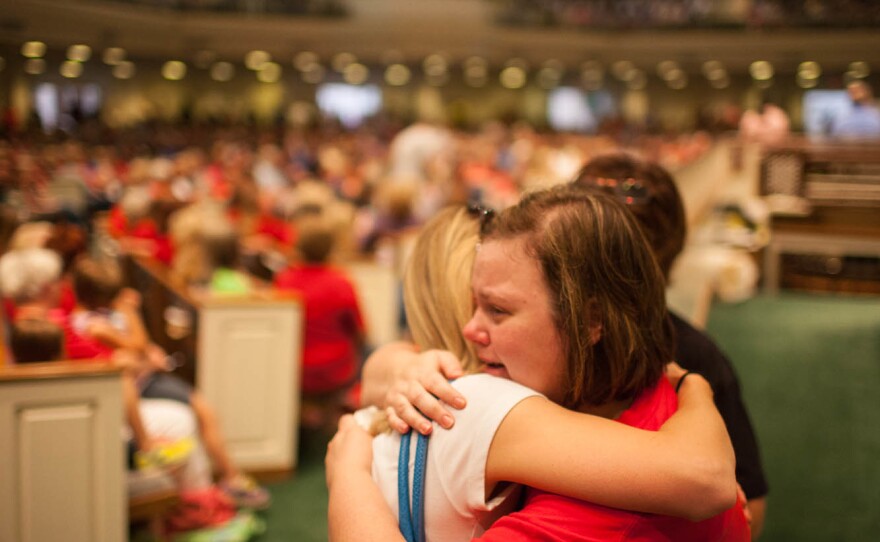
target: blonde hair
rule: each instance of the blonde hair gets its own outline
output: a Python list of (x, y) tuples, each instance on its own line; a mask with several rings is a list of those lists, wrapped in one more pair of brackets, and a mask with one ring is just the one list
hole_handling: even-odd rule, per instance
[(422, 349), (447, 349), (461, 359), (466, 372), (475, 372), (478, 368), (478, 361), (473, 347), (462, 335), (461, 329), (471, 317), (473, 310), (470, 289), (471, 274), (479, 235), (479, 222), (464, 208), (450, 207), (442, 210), (424, 226), (419, 235), (404, 271), (403, 283), (404, 301), (409, 326), (415, 343)]
[[(479, 234), (479, 221), (463, 207), (447, 207), (435, 215), (420, 231), (404, 269), (403, 282), (404, 303), (409, 327), (415, 344), (421, 349), (442, 349), (450, 351), (461, 360), (466, 373), (478, 372), (480, 366), (472, 344), (465, 340), (461, 331), (464, 325), (472, 317), (473, 306), (470, 288), (471, 276)], [(372, 435), (390, 431), (386, 413), (374, 407), (368, 407), (355, 413), (357, 422)]]
[(44, 248), (26, 248), (8, 252), (0, 258), (0, 291), (4, 297), (10, 298), (17, 303), (24, 303), (33, 301), (40, 297), (47, 287), (59, 281), (62, 273), (62, 262), (60, 256), (54, 251)]

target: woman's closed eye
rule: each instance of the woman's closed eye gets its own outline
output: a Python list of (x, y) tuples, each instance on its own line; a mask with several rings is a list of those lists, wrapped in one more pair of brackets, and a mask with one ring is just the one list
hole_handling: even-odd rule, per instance
[(488, 304), (485, 309), (487, 313), (491, 316), (496, 318), (505, 316), (510, 314), (510, 311), (502, 307), (496, 305)]

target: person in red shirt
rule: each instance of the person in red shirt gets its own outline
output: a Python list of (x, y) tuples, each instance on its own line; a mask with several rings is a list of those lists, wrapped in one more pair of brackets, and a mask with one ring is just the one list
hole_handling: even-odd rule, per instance
[[(574, 187), (559, 187), (525, 196), (521, 202), (483, 225), (471, 281), (475, 310), (463, 330), (464, 337), (473, 344), (485, 374), (511, 380), (540, 392), (551, 401), (572, 410), (655, 431), (677, 409), (677, 398), (663, 375), (664, 366), (673, 359), (670, 327), (666, 318), (662, 275), (634, 219), (619, 200), (602, 192)], [(732, 450), (726, 450), (724, 466), (716, 472), (727, 476), (724, 505), (732, 507), (699, 523), (658, 515), (629, 512), (531, 489), (520, 513), (499, 520), (482, 535), (488, 540), (705, 540), (746, 542), (750, 535), (746, 517), (734, 498)], [(365, 539), (362, 530), (374, 535), (381, 530), (385, 540), (396, 539), (388, 529), (389, 509), (374, 506), (377, 487), (369, 484), (370, 462), (347, 447), (351, 442), (365, 451), (347, 418), (328, 450), (327, 468), (330, 493), (330, 528), (335, 540)], [(497, 477), (505, 465), (526, 454), (545, 472), (523, 481), (530, 486), (542, 486), (543, 478), (566, 468), (565, 464), (541, 461), (541, 448), (553, 448), (550, 420), (536, 421), (540, 430), (500, 426), (493, 436), (485, 468), (485, 481), (511, 480)], [(630, 459), (630, 466), (644, 463), (620, 444), (608, 442), (608, 446)], [(642, 476), (667, 487), (648, 467)], [(622, 465), (605, 477), (611, 484)], [(428, 462), (444, 461), (429, 451)], [(668, 498), (672, 502), (679, 496), (670, 490)], [(357, 501), (357, 507), (340, 505)], [(599, 462), (595, 469), (608, 468)]]
[(296, 251), (301, 260), (278, 273), (273, 280), (277, 289), (300, 292), (305, 306), (305, 338), (304, 342), (302, 388), (305, 401), (303, 408), (303, 424), (319, 426), (327, 422), (335, 424), (335, 419), (327, 419), (332, 410), (339, 410), (345, 394), (356, 380), (360, 364), (360, 350), (365, 332), (364, 322), (353, 283), (342, 271), (329, 265), (327, 261), (334, 244), (334, 232), (321, 216), (304, 218), (296, 245)]
[[(501, 517), (479, 540), (489, 542), (495, 541), (512, 542), (540, 539), (544, 541), (577, 542), (649, 541), (702, 542), (711, 540), (746, 541), (750, 539), (750, 531), (741, 502), (723, 513), (699, 522), (669, 516), (632, 512), (608, 507), (535, 489), (528, 488), (523, 510)], [(618, 422), (638, 428), (656, 431), (677, 409), (677, 395), (667, 379), (661, 378), (656, 385), (642, 393), (627, 410), (617, 418)]]

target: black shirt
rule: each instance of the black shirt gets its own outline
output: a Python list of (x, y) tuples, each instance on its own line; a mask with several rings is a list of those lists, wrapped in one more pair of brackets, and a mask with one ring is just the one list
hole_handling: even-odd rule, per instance
[(768, 490), (755, 435), (745, 406), (742, 401), (739, 383), (731, 362), (714, 342), (706, 334), (695, 328), (678, 316), (670, 312), (670, 316), (676, 333), (676, 361), (684, 369), (698, 373), (708, 381), (714, 393), (714, 401), (725, 423), (734, 448), (736, 459), (736, 478), (749, 500), (767, 495)]

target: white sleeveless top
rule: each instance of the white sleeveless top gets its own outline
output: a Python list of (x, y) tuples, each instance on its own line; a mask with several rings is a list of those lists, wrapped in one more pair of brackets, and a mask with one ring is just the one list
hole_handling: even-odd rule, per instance
[[(426, 539), (430, 542), (469, 540), (480, 535), (499, 517), (512, 511), (517, 504), (520, 487), (510, 484), (493, 489), (490, 500), (485, 498), (485, 469), (489, 448), (499, 425), (513, 407), (527, 397), (540, 396), (537, 392), (509, 380), (483, 374), (464, 376), (451, 384), (467, 398), (467, 407), (461, 411), (452, 409), (456, 419), (453, 429), (445, 430), (435, 423), (429, 442), (425, 484), (425, 517)], [(398, 513), (397, 487), (400, 435), (394, 432), (379, 435), (373, 439), (373, 476), (396, 517)], [(410, 448), (410, 486), (414, 466), (415, 442), (414, 436)]]

